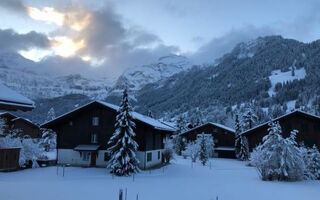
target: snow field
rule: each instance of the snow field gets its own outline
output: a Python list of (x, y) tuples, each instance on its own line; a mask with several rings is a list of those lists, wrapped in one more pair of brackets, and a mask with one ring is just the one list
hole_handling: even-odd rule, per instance
[(117, 200), (120, 187), (123, 189), (127, 188), (128, 196), (127, 200), (135, 200), (138, 193), (139, 195), (139, 200), (176, 200), (180, 199), (189, 200), (215, 200), (217, 195), (220, 200), (234, 200), (238, 199), (255, 200), (268, 200), (272, 199), (291, 200), (300, 200), (304, 199), (313, 200), (319, 199), (320, 193), (320, 181), (284, 182), (268, 182), (260, 180), (255, 168), (246, 166), (244, 162), (231, 159), (210, 159), (207, 165), (203, 167), (198, 161), (191, 169), (191, 160), (178, 157), (170, 165), (159, 169), (148, 171), (143, 171), (135, 176), (135, 180), (131, 177), (113, 177), (102, 168), (91, 168), (69, 167), (65, 168), (65, 176), (62, 178), (62, 167), (59, 168), (59, 176), (57, 176), (57, 168), (55, 167), (32, 169), (8, 173), (0, 173), (0, 199), (11, 200), (16, 200), (20, 199), (29, 200), (59, 200), (69, 199), (82, 200), (91, 200), (100, 199)]

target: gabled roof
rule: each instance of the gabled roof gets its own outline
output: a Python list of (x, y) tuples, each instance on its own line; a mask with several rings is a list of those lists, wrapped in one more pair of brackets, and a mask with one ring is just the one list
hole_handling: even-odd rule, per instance
[(29, 99), (14, 91), (10, 89), (2, 84), (0, 84), (0, 111), (1, 109), (6, 110), (22, 110), (26, 111), (27, 110), (31, 110), (35, 108), (35, 103)]
[(18, 117), (8, 112), (2, 112), (1, 114), (0, 112), (0, 117), (6, 117), (4, 118), (9, 117), (13, 119)]
[[(155, 128), (155, 129), (173, 132), (176, 130), (175, 128), (168, 125), (150, 117), (146, 116), (136, 112), (131, 112), (133, 119), (149, 125)], [(41, 127), (46, 127), (59, 120), (66, 117), (70, 116), (74, 113), (83, 109), (91, 105), (96, 103), (103, 106), (116, 112), (118, 112), (119, 108), (119, 107), (113, 104), (108, 103), (103, 101), (92, 101), (92, 102), (73, 110), (58, 117), (52, 120), (41, 125)]]
[[(303, 111), (299, 110), (295, 110), (291, 112), (283, 115), (271, 120), (272, 121), (274, 122), (275, 121), (281, 120), (287, 117), (288, 117), (299, 114), (304, 116), (312, 118), (318, 120), (320, 120), (320, 117)], [(255, 130), (262, 127), (267, 126), (270, 121), (266, 122), (262, 124), (256, 126), (248, 130), (241, 133), (242, 134), (249, 134)]]
[(213, 126), (220, 128), (232, 133), (235, 133), (235, 130), (222, 124), (210, 122), (207, 123), (202, 125), (201, 125), (197, 127), (191, 128), (193, 129), (188, 130), (181, 134), (181, 135), (188, 134), (188, 133), (193, 131), (199, 128), (203, 128), (202, 127), (210, 125)]
[(10, 120), (13, 122), (18, 121), (22, 121), (32, 126), (39, 128), (39, 126), (35, 124), (31, 121), (28, 119), (20, 117), (17, 117), (17, 118)]

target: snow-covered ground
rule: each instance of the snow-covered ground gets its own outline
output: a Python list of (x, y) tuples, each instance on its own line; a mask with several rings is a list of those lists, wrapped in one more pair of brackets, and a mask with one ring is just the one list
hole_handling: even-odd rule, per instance
[(185, 160), (181, 158), (177, 158), (172, 164), (164, 168), (148, 171), (144, 171), (135, 176), (134, 183), (132, 177), (113, 177), (101, 168), (81, 168), (71, 167), (65, 168), (65, 176), (62, 178), (62, 168), (59, 169), (59, 176), (57, 176), (57, 167), (52, 167), (26, 170), (8, 173), (0, 173), (0, 199), (11, 200), (40, 200), (77, 199), (75, 200), (101, 199), (116, 200), (118, 196), (119, 188), (127, 188), (128, 200), (135, 200), (138, 193), (139, 195), (139, 200), (215, 200), (217, 196), (222, 200), (239, 200), (243, 199), (248, 200), (269, 200), (273, 199), (290, 200), (300, 200), (304, 199), (313, 200), (319, 199), (320, 193), (320, 181), (286, 182), (267, 182), (260, 180), (254, 168), (245, 166), (243, 162), (230, 159), (211, 159), (211, 170), (209, 165), (204, 167), (197, 163), (192, 169), (190, 160)]
[(279, 70), (275, 70), (271, 72), (271, 76), (269, 78), (271, 82), (271, 86), (272, 85), (268, 92), (270, 96), (274, 95), (275, 93), (274, 88), (275, 90), (275, 85), (278, 83), (283, 83), (287, 81), (291, 82), (289, 81), (304, 79), (306, 75), (306, 73), (305, 68), (295, 69), (295, 76), (292, 76), (291, 71), (291, 70), (287, 72), (282, 72)]

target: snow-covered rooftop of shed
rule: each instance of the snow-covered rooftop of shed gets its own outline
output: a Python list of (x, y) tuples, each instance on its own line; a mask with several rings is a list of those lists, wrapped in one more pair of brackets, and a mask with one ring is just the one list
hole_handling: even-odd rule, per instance
[(19, 104), (26, 104), (30, 106), (34, 106), (34, 102), (31, 100), (16, 92), (12, 90), (0, 83), (0, 100), (3, 104), (5, 102), (6, 104), (11, 105), (17, 105), (22, 106)]
[[(150, 125), (157, 129), (169, 131), (175, 131), (175, 128), (168, 125), (150, 117), (146, 116), (136, 112), (132, 112), (132, 117), (135, 119)], [(106, 106), (113, 109), (118, 111), (119, 107), (117, 106), (116, 105), (101, 101), (97, 101), (97, 102)]]

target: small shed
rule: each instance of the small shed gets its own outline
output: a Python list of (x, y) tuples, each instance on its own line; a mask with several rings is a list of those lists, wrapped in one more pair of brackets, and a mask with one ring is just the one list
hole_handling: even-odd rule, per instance
[(0, 171), (8, 171), (15, 170), (19, 168), (19, 164), (20, 148), (16, 147), (10, 147), (8, 148), (0, 148)]

